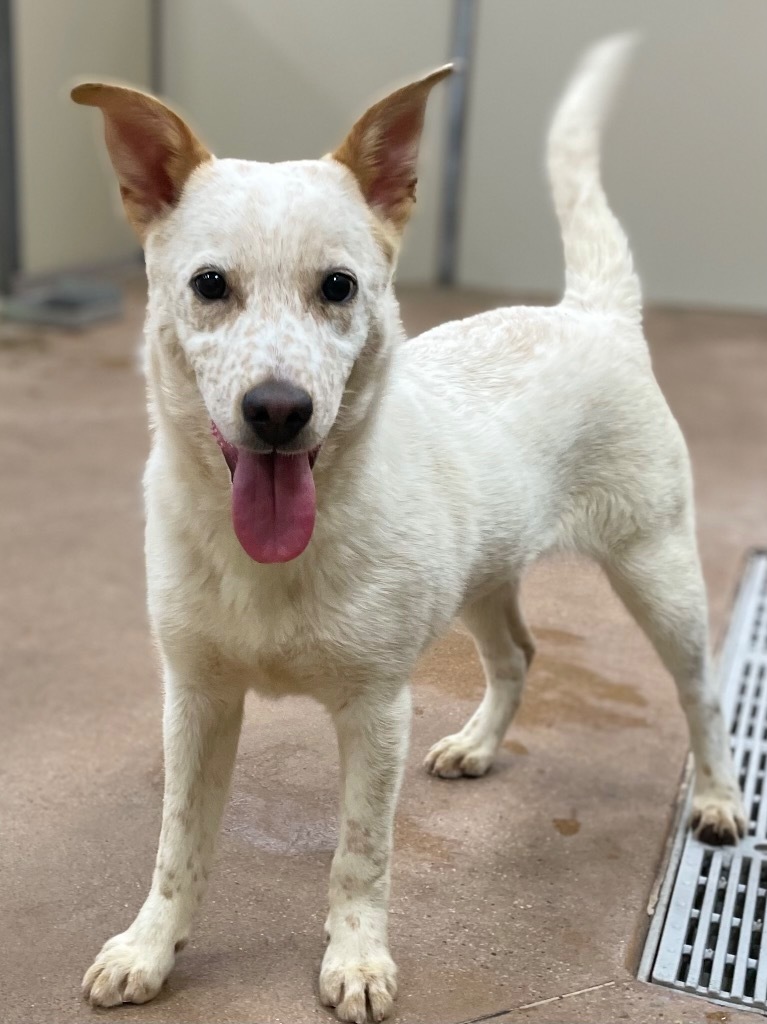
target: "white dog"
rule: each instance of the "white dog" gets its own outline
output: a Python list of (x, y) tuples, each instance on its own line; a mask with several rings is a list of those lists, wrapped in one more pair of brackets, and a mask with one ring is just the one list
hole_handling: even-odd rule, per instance
[(488, 684), (481, 706), (460, 732), (437, 743), (425, 759), (428, 770), (444, 778), (486, 773), (517, 707), (534, 647), (516, 600), (520, 577), (532, 560), (553, 550), (577, 551), (598, 561), (678, 683), (697, 765), (693, 826), (705, 841), (733, 844), (746, 828), (708, 649), (706, 603), (695, 540), (691, 480), (685, 443), (653, 377), (641, 324), (640, 289), (623, 232), (608, 207), (599, 178), (599, 131), (631, 43), (623, 37), (602, 43), (585, 59), (553, 121), (547, 160), (568, 265), (565, 297), (557, 308), (502, 308), (404, 340), (392, 283), (399, 239), (414, 200), (417, 150), (429, 91), (451, 71), (447, 66), (391, 94), (363, 114), (339, 149), (323, 159), (275, 164), (213, 158), (179, 117), (151, 96), (113, 85), (81, 84), (73, 99), (100, 108), (127, 215), (144, 242), (149, 284), (146, 361), (153, 440), (146, 477), (148, 605), (164, 668), (166, 777), (162, 828), (151, 891), (132, 925), (105, 945), (84, 979), (84, 992), (95, 1006), (147, 1001), (158, 993), (187, 937), (206, 884), (237, 745), (246, 689), (268, 695), (311, 694), (329, 710), (337, 729), (343, 780), (340, 838), (331, 870), (326, 950), (320, 974), (320, 998), (344, 1021), (382, 1020), (392, 1010), (397, 974), (387, 946), (387, 903), (395, 805), (408, 743), (411, 670), (426, 645), (460, 615), (475, 638)]

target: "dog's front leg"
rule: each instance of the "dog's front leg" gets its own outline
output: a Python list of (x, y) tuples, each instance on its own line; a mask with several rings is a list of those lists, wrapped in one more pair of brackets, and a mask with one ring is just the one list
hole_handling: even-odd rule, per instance
[(236, 682), (221, 679), (210, 670), (217, 660), (205, 656), (193, 660), (186, 656), (183, 665), (166, 665), (164, 727), (165, 767), (165, 790), (161, 833), (150, 893), (130, 928), (107, 942), (83, 979), (83, 992), (94, 1006), (111, 1006), (123, 1003), (143, 1003), (155, 997), (174, 964), (175, 954), (187, 941), (194, 912), (202, 898), (212, 860), (214, 844), (228, 790), (241, 725), (244, 691)]
[(330, 906), (326, 927), (329, 940), (320, 975), (320, 993), (323, 1004), (335, 1007), (339, 1019), (361, 1023), (367, 1020), (368, 1006), (374, 1020), (381, 1021), (391, 1012), (396, 991), (396, 969), (388, 950), (387, 921), (394, 811), (407, 750), (411, 709), (409, 689), (403, 685), (389, 690), (385, 686), (377, 692), (367, 691), (333, 715), (338, 737), (342, 779), (342, 804), (339, 842), (331, 869), (329, 898)]

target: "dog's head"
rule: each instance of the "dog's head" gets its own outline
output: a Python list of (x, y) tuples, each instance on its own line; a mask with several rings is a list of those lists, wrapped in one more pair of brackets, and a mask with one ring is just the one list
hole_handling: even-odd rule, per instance
[(75, 101), (100, 108), (104, 116), (106, 144), (117, 176), (127, 216), (144, 244), (154, 320), (160, 337), (171, 338), (194, 381), (233, 476), (234, 527), (246, 551), (259, 561), (283, 561), (296, 556), (307, 545), (314, 522), (313, 459), (333, 430), (353, 428), (364, 417), (373, 391), (360, 366), (374, 367), (387, 343), (385, 327), (392, 319), (392, 279), (400, 237), (414, 203), (417, 153), (429, 90), (452, 70), (448, 66), (399, 89), (370, 108), (357, 122), (338, 150), (322, 159), (272, 164), (214, 158), (180, 117), (155, 98), (121, 86), (85, 83), (72, 90)]

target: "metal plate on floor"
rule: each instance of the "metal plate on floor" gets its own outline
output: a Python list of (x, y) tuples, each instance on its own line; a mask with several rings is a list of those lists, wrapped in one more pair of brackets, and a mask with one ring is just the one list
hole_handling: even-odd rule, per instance
[(762, 1012), (767, 1011), (767, 795), (764, 791), (767, 768), (767, 552), (762, 551), (751, 554), (738, 594), (721, 660), (722, 692), (731, 738), (731, 744), (749, 819), (748, 836), (735, 848), (712, 848), (693, 839), (687, 828), (690, 792), (675, 837), (640, 970), (641, 979), (720, 1002)]

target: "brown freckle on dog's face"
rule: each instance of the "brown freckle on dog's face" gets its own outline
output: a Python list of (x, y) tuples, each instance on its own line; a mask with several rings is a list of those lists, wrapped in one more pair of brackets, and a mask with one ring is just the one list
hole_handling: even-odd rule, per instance
[(167, 880), (172, 882), (175, 879), (176, 875), (175, 871), (171, 870), (169, 871), (168, 871), (166, 876)]
[(173, 898), (173, 891), (169, 885), (164, 885), (161, 890), (161, 894), (165, 899), (170, 900)]
[(318, 321), (329, 323), (337, 334), (347, 334), (353, 325), (354, 319), (354, 312), (352, 306), (354, 299), (344, 304), (332, 303), (324, 300), (320, 295), (310, 301), (309, 307), (312, 314)]
[(196, 331), (201, 332), (214, 331), (225, 325), (229, 325), (235, 321), (240, 312), (240, 307), (229, 299), (214, 301), (206, 301), (199, 299), (194, 299), (190, 314), (184, 317)]
[(346, 923), (351, 930), (355, 930), (359, 929), (360, 925), (360, 920), (357, 915), (351, 914), (346, 917)]

